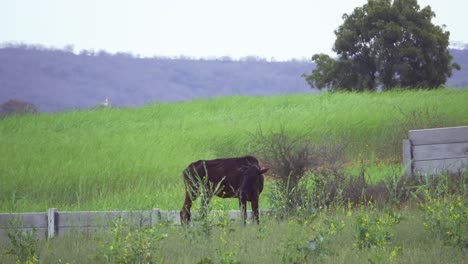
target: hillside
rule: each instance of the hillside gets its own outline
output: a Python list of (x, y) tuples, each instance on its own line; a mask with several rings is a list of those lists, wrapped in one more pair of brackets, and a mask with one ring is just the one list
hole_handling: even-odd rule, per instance
[(311, 92), (305, 81), (299, 76), (310, 71), (312, 64), (307, 62), (269, 62), (253, 58), (242, 61), (222, 60), (202, 60), (158, 58), (137, 58), (127, 54), (110, 55), (102, 52), (97, 54), (83, 53), (79, 55), (61, 50), (50, 50), (26, 48), (2, 48), (0, 52), (0, 103), (12, 98), (33, 102), (43, 111), (54, 111), (75, 108), (87, 108), (95, 106), (108, 97), (114, 106), (137, 106), (156, 101), (161, 102), (186, 100), (216, 96), (239, 95), (267, 95)]
[(464, 50), (457, 49), (453, 49), (450, 51), (454, 59), (454, 61), (460, 64), (462, 68), (461, 69), (460, 71), (453, 71), (453, 74), (451, 78), (447, 81), (446, 86), (449, 87), (468, 87), (468, 49), (462, 49)]
[[(111, 108), (14, 117), (3, 119), (0, 123), (0, 211), (40, 211), (51, 206), (65, 210), (89, 210), (157, 208), (173, 210), (179, 209), (183, 202), (182, 171), (190, 162), (201, 159), (238, 156), (256, 153), (257, 148), (251, 138), (261, 130), (266, 135), (278, 132), (282, 126), (288, 135), (306, 137), (309, 142), (323, 146), (335, 142), (343, 145), (351, 163), (355, 162), (359, 174), (359, 162), (365, 159), (369, 177), (376, 179), (393, 175), (400, 170), (401, 144), (409, 129), (448, 126), (468, 125), (468, 89), (459, 90), (447, 89), (431, 91), (414, 91), (379, 93), (323, 93), (316, 96), (303, 94), (296, 95), (261, 97), (228, 97), (187, 102), (161, 103), (138, 108)], [(232, 209), (239, 206), (234, 199), (231, 203)], [(262, 203), (262, 208), (270, 208)]]
[[(12, 98), (35, 103), (41, 111), (58, 111), (76, 108), (87, 108), (94, 107), (108, 97), (114, 106), (138, 106), (153, 102), (178, 101), (219, 96), (240, 95), (271, 95), (301, 93), (314, 93), (318, 90), (311, 90), (300, 75), (310, 73), (314, 66), (311, 62), (300, 61), (272, 62), (253, 57), (247, 57), (240, 61), (234, 61), (228, 58), (223, 58), (208, 60), (196, 60), (185, 58), (172, 59), (168, 58), (141, 58), (123, 53), (118, 54), (83, 52), (77, 54), (64, 50), (57, 50), (24, 45), (20, 46), (7, 46), (0, 49), (0, 104)], [(462, 67), (462, 71), (454, 73), (453, 77), (448, 81), (447, 86), (454, 87), (468, 87), (468, 50), (451, 50), (456, 60)]]

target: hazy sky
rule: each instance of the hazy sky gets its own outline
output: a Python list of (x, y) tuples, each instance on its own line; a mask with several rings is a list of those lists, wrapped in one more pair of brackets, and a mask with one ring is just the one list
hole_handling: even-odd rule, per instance
[[(113, 53), (120, 51), (149, 56), (157, 55), (164, 56), (186, 55), (194, 57), (227, 56), (238, 57), (252, 55), (280, 60), (292, 58), (309, 58), (315, 53), (331, 53), (331, 48), (335, 38), (333, 31), (342, 23), (342, 15), (367, 2), (366, 0), (219, 0), (35, 0), (0, 0), (0, 42), (21, 42), (29, 44), (40, 44), (60, 48), (71, 43), (77, 52), (82, 49), (106, 50)], [(451, 33), (451, 41), (468, 42), (468, 33), (466, 19), (468, 12), (468, 0), (419, 0), (420, 7), (430, 5), (437, 16), (433, 23), (440, 25), (445, 24)]]

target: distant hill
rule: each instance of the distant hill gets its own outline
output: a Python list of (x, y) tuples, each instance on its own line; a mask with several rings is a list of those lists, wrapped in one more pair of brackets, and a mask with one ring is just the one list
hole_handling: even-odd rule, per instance
[[(0, 103), (13, 99), (31, 102), (38, 106), (40, 111), (58, 111), (76, 108), (88, 108), (99, 105), (107, 96), (113, 106), (138, 106), (157, 101), (160, 102), (186, 100), (216, 96), (239, 95), (265, 95), (319, 92), (311, 89), (300, 75), (311, 72), (314, 67), (314, 63), (303, 61), (271, 62), (254, 57), (248, 57), (236, 62), (226, 57), (209, 60), (196, 60), (185, 58), (139, 58), (125, 53), (111, 54), (103, 52), (96, 53), (84, 51), (77, 55), (69, 51), (38, 48), (33, 46), (20, 45), (0, 48)], [(452, 50), (455, 59), (462, 67), (462, 71), (458, 72), (448, 81), (447, 86), (468, 87), (468, 50)]]
[(447, 81), (446, 86), (449, 87), (456, 87), (467, 88), (468, 86), (468, 49), (451, 49), (453, 50), (449, 50), (454, 58), (454, 61), (460, 64), (461, 66), (461, 70), (459, 71), (453, 71), (453, 74), (451, 78)]

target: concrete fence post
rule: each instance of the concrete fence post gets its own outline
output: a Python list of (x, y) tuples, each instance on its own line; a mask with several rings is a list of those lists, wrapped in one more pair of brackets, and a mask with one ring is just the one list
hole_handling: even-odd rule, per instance
[(56, 221), (55, 216), (57, 212), (57, 208), (50, 208), (48, 211), (48, 239), (55, 237), (56, 229)]
[(412, 158), (411, 141), (407, 139), (403, 140), (403, 145), (402, 149), (403, 155), (403, 162), (405, 169), (405, 174), (411, 176), (413, 171), (412, 168)]

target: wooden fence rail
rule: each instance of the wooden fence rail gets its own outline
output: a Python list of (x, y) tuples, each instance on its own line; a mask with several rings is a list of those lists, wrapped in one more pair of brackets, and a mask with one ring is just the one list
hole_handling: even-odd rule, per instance
[[(35, 229), (39, 238), (43, 239), (75, 233), (86, 234), (91, 234), (107, 228), (111, 228), (120, 220), (127, 225), (137, 227), (151, 227), (162, 221), (180, 224), (180, 220), (179, 211), (162, 211), (156, 208), (151, 210), (143, 211), (78, 211), (74, 212), (68, 211), (59, 211), (55, 208), (51, 208), (46, 212), (24, 213), (0, 213), (0, 239), (8, 239), (7, 234), (9, 229), (16, 229), (20, 231), (26, 231)], [(240, 218), (240, 210), (232, 210), (230, 211), (211, 211), (212, 214), (219, 214), (228, 213), (230, 219), (236, 219)], [(260, 210), (260, 214), (268, 214), (271, 210)], [(248, 217), (252, 218), (252, 212), (248, 209)], [(193, 212), (194, 217), (197, 217), (198, 212)]]
[(468, 126), (462, 126), (460, 127), (455, 127), (415, 130), (409, 130), (409, 139), (403, 141), (403, 160), (407, 174), (435, 175), (441, 172), (446, 172), (453, 173), (462, 172), (468, 170)]

